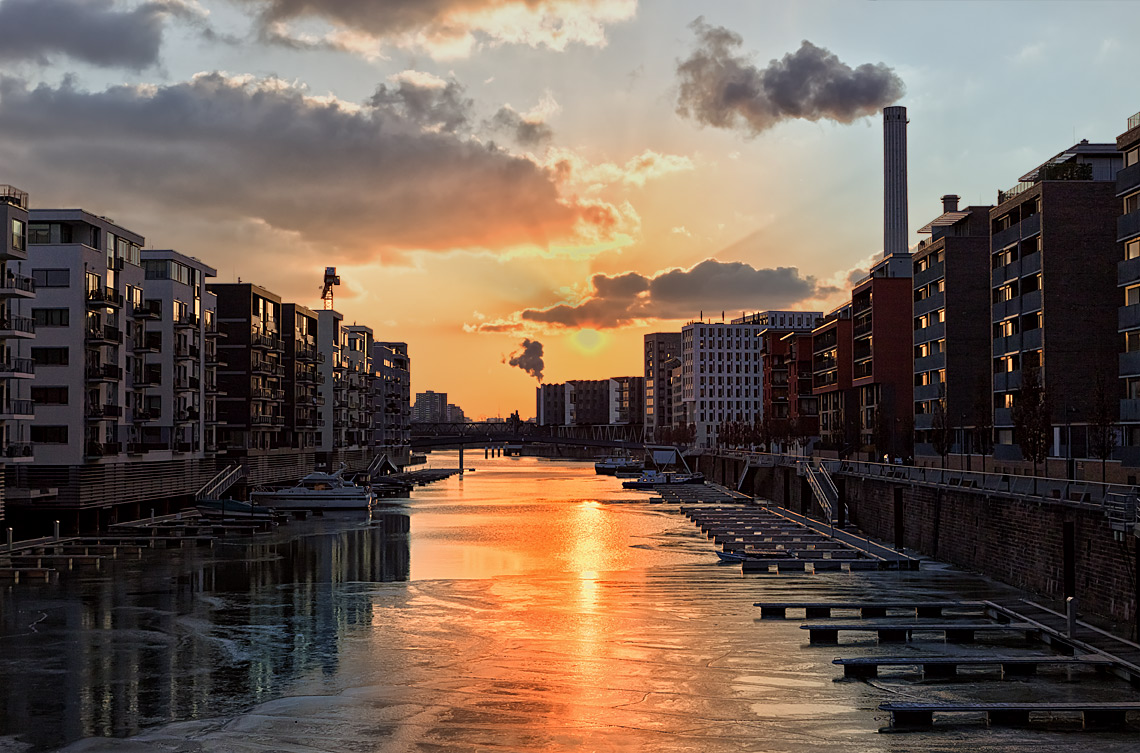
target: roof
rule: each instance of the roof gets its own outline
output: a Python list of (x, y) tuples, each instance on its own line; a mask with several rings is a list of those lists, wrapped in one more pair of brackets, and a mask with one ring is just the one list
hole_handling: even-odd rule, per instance
[(935, 227), (944, 227), (951, 226), (971, 215), (969, 211), (954, 211), (944, 213), (922, 227), (917, 232), (921, 234), (928, 234), (932, 233)]
[(1041, 170), (1049, 165), (1063, 163), (1077, 156), (1114, 156), (1118, 154), (1117, 146), (1113, 143), (1105, 143), (1091, 144), (1087, 140), (1083, 140), (1043, 163), (1021, 177), (1019, 182), (1032, 182), (1036, 181)]

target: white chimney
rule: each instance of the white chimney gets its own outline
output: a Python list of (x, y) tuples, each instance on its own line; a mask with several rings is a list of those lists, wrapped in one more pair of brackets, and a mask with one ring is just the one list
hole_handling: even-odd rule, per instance
[(907, 155), (906, 128), (907, 124), (906, 107), (892, 106), (883, 109), (884, 127), (884, 253), (888, 256), (894, 254), (908, 254), (908, 248)]

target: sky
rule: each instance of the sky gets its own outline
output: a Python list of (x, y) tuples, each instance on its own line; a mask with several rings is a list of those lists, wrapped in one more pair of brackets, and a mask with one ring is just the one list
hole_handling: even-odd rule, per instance
[(882, 106), (908, 107), (910, 243), (941, 210), (940, 195), (959, 194), (963, 205), (987, 205), (1026, 172), (1077, 141), (1111, 142), (1140, 107), (1135, 71), (1140, 69), (1140, 2), (1062, 2), (572, 0), (0, 0), (0, 181), (30, 192), (32, 207), (83, 207), (144, 235), (150, 248), (175, 248), (218, 268), (218, 282), (249, 281), (317, 309), (324, 267), (335, 266), (342, 279), (335, 302), (347, 321), (371, 326), (378, 339), (408, 342), (414, 391), (443, 391), (471, 417), (534, 415), (536, 384), (641, 374), (644, 334), (678, 330), (685, 322), (771, 309), (829, 310), (882, 249)]

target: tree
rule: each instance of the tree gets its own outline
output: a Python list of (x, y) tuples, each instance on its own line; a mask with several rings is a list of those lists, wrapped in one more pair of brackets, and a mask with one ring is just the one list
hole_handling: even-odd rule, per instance
[(974, 415), (973, 444), (982, 457), (982, 471), (985, 472), (986, 466), (986, 457), (992, 453), (994, 448), (993, 429), (993, 416), (989, 396), (991, 392), (988, 385), (983, 380), (979, 380), (974, 407)]
[(934, 451), (942, 457), (942, 468), (946, 469), (946, 459), (953, 446), (953, 427), (947, 409), (945, 382), (940, 382), (938, 392), (938, 397), (934, 404), (932, 417), (931, 440)]
[(1090, 455), (1102, 461), (1102, 483), (1106, 483), (1106, 463), (1111, 457), (1118, 443), (1118, 435), (1115, 423), (1118, 406), (1115, 402), (1113, 391), (1107, 382), (1103, 370), (1098, 368), (1094, 375), (1093, 405), (1088, 428), (1088, 443)]
[(870, 425), (872, 443), (878, 457), (889, 456), (893, 449), (893, 433), (890, 419), (880, 405), (873, 410), (871, 426)]
[(1050, 413), (1039, 369), (1036, 365), (1023, 364), (1021, 372), (1021, 384), (1012, 413), (1014, 428), (1023, 457), (1033, 462), (1033, 476), (1038, 476), (1038, 468), (1047, 458), (1051, 428)]

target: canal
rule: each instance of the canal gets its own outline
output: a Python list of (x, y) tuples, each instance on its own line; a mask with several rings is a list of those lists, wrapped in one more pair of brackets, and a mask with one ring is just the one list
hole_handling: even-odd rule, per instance
[[(1015, 731), (957, 722), (927, 733), (883, 734), (880, 702), (907, 700), (1001, 700), (1134, 699), (1124, 684), (1085, 670), (1059, 670), (1011, 682), (988, 675), (935, 683), (904, 675), (844, 682), (832, 658), (882, 654), (875, 641), (844, 638), (842, 646), (809, 646), (797, 620), (759, 622), (759, 600), (976, 599), (1009, 593), (996, 583), (934, 564), (919, 571), (742, 576), (738, 566), (718, 566), (712, 545), (674, 507), (646, 504), (647, 494), (623, 491), (615, 478), (595, 476), (589, 463), (525, 458), (485, 459), (466, 453), (473, 471), (415, 491), (410, 499), (383, 505), (371, 517), (332, 516), (284, 526), (271, 536), (196, 549), (145, 552), (141, 559), (113, 561), (99, 571), (66, 574), (58, 584), (5, 586), (0, 596), (0, 751), (44, 750), (97, 751), (861, 751), (1015, 750), (1134, 751), (1138, 733), (1080, 733), (1071, 724)], [(1029, 651), (1015, 640), (963, 648), (930, 642), (897, 647), (891, 651)], [(432, 465), (455, 466), (456, 454), (435, 453)]]

